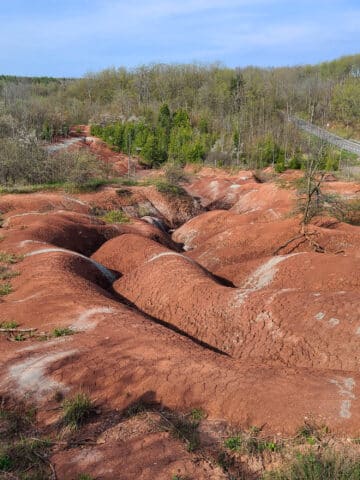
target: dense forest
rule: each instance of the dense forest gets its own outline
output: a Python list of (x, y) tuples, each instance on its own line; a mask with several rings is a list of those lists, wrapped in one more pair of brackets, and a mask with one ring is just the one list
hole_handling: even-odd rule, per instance
[[(158, 64), (143, 66), (130, 70), (123, 68), (105, 70), (99, 73), (85, 75), (82, 79), (25, 78), (0, 75), (0, 141), (3, 152), (11, 150), (13, 155), (27, 144), (35, 147), (42, 141), (51, 141), (54, 137), (67, 135), (70, 125), (90, 123), (93, 131), (115, 149), (137, 154), (147, 166), (159, 165), (169, 160), (180, 164), (206, 161), (221, 165), (246, 165), (253, 168), (274, 163), (279, 171), (287, 167), (300, 168), (303, 156), (309, 154), (310, 142), (287, 120), (287, 114), (294, 114), (319, 125), (333, 124), (345, 134), (349, 136), (358, 131), (360, 119), (360, 54), (316, 65), (276, 68), (263, 68), (251, 67), (231, 69), (218, 64), (206, 65), (170, 65)], [(325, 168), (336, 169), (338, 152), (322, 149)]]

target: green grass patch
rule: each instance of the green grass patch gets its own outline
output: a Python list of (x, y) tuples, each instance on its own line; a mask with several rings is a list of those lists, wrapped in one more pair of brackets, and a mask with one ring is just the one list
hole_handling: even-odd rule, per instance
[(144, 413), (146, 410), (146, 406), (143, 402), (139, 401), (130, 405), (125, 409), (124, 414), (125, 417), (130, 418), (142, 413)]
[[(48, 463), (46, 459), (52, 443), (47, 440), (23, 438), (19, 441), (4, 447), (0, 455), (0, 470), (8, 472), (14, 472), (20, 474), (27, 472), (35, 473), (39, 476), (34, 478), (47, 478), (46, 474), (48, 473)], [(20, 478), (30, 478), (32, 477), (22, 477)], [(45, 475), (42, 477), (39, 475)]]
[(0, 253), (0, 263), (13, 264), (17, 263), (23, 260), (23, 255), (21, 255), (13, 254), (2, 251)]
[(76, 332), (75, 331), (68, 327), (58, 327), (60, 328), (55, 328), (52, 333), (52, 336), (55, 337), (59, 337), (72, 335)]
[(5, 321), (0, 323), (0, 328), (5, 329), (14, 329), (18, 327), (20, 325), (17, 322), (13, 321)]
[(120, 178), (122, 179), (118, 179), (117, 182), (118, 183), (125, 186), (138, 186), (139, 184), (139, 182), (137, 180), (129, 178)]
[(144, 186), (151, 185), (155, 186), (158, 192), (168, 195), (173, 196), (179, 197), (180, 196), (186, 196), (187, 194), (185, 190), (180, 186), (176, 184), (170, 182), (164, 178), (160, 177), (162, 178), (151, 178), (142, 183)]
[(129, 223), (130, 219), (123, 211), (119, 210), (111, 210), (101, 217), (101, 219), (107, 223)]
[(302, 454), (298, 454), (294, 460), (287, 466), (280, 470), (266, 473), (263, 477), (264, 480), (360, 480), (360, 463), (359, 459), (353, 459), (338, 453), (328, 451), (322, 454), (315, 455), (314, 453)]
[(230, 437), (225, 440), (224, 443), (225, 447), (232, 451), (240, 451), (241, 448), (243, 443), (242, 437), (239, 435), (231, 437)]
[(7, 283), (0, 284), (0, 296), (5, 296), (9, 294), (13, 291), (12, 285), (10, 283), (6, 282)]
[(192, 409), (189, 415), (192, 421), (199, 422), (206, 417), (206, 413), (200, 408), (196, 408)]
[(63, 415), (63, 423), (68, 426), (72, 429), (76, 429), (80, 427), (92, 414), (94, 410), (93, 404), (90, 398), (87, 394), (83, 393), (79, 393), (71, 398), (66, 400), (62, 403)]
[(83, 193), (97, 191), (102, 187), (110, 184), (115, 182), (113, 180), (105, 179), (99, 179), (96, 178), (87, 180), (83, 183), (73, 183), (69, 182), (64, 184), (64, 188), (66, 192), (73, 193)]
[(46, 184), (23, 185), (5, 186), (0, 186), (0, 194), (27, 194), (36, 193), (42, 191), (50, 191), (62, 189), (64, 188), (65, 183), (50, 183)]
[(20, 275), (20, 272), (10, 270), (8, 267), (0, 265), (0, 280), (7, 280), (16, 277)]
[(252, 427), (248, 433), (240, 434), (227, 438), (224, 442), (224, 446), (228, 449), (233, 452), (240, 452), (244, 454), (253, 455), (257, 455), (262, 453), (266, 451), (272, 452), (276, 452), (281, 450), (282, 446), (279, 442), (269, 439), (259, 438), (258, 435), (260, 433), (260, 429), (256, 427)]

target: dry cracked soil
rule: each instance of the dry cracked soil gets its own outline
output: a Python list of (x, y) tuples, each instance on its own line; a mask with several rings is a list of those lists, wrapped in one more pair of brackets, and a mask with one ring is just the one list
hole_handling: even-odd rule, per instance
[[(36, 406), (38, 423), (44, 431), (57, 434), (49, 459), (56, 479), (75, 480), (84, 472), (100, 480), (258, 478), (264, 465), (242, 462), (243, 477), (231, 477), (216, 458), (227, 435), (259, 425), (263, 434), (281, 438), (293, 437), (307, 419), (326, 427), (340, 440), (360, 435), (360, 403), (358, 390), (360, 383), (360, 228), (328, 218), (317, 218), (310, 226), (312, 236), (326, 249), (324, 253), (315, 252), (312, 243), (300, 240), (274, 252), (299, 232), (299, 217), (290, 214), (296, 199), (295, 188), (284, 188), (275, 180), (259, 184), (249, 170), (234, 174), (203, 167), (185, 187), (188, 193), (179, 197), (158, 192), (155, 186), (104, 187), (96, 192), (71, 195), (63, 192), (0, 195), (0, 211), (3, 217), (0, 242), (2, 283), (12, 287), (0, 299), (0, 323), (16, 322), (19, 332), (2, 332), (0, 384), (2, 399), (21, 400)], [(69, 398), (79, 392), (87, 392), (97, 410), (76, 434), (59, 428), (62, 411), (58, 398)], [(359, 183), (326, 182), (324, 188), (350, 198), (359, 198)], [(176, 426), (179, 419), (196, 426), (200, 447), (195, 449)], [(108, 224), (97, 213), (121, 208), (130, 218), (129, 222)], [(53, 336), (54, 329), (70, 329), (72, 335)], [(202, 412), (195, 424), (188, 421), (195, 412)]]

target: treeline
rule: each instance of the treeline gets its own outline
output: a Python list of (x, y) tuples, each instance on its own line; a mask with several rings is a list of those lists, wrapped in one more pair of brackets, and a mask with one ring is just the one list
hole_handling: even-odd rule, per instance
[(92, 125), (91, 130), (92, 134), (101, 138), (116, 149), (131, 154), (139, 156), (144, 164), (150, 166), (157, 166), (169, 160), (181, 165), (203, 161), (207, 152), (209, 152), (216, 139), (209, 131), (207, 119), (199, 118), (197, 124), (192, 123), (186, 110), (180, 109), (172, 113), (166, 103), (160, 107), (156, 120), (152, 123), (135, 119), (125, 122), (120, 121), (106, 125)]
[(254, 168), (270, 163), (287, 166), (309, 152), (309, 144), (294, 126), (285, 121), (283, 112), (295, 114), (321, 125), (333, 122), (342, 124), (349, 131), (360, 124), (360, 54), (317, 65), (266, 69), (253, 67), (230, 69), (219, 64), (205, 65), (170, 65), (158, 64), (143, 66), (129, 70), (124, 68), (110, 69), (75, 80), (51, 79), (16, 79), (5, 77), (0, 78), (0, 137), (32, 136), (50, 141), (58, 135), (66, 135), (71, 124), (93, 123), (99, 135), (115, 148), (133, 154), (141, 152), (144, 163), (155, 165), (171, 160), (181, 163), (206, 159), (211, 162), (230, 164), (246, 164)]

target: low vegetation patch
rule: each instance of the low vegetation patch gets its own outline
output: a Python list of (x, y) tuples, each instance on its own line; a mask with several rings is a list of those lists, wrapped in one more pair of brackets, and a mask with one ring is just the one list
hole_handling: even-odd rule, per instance
[(0, 284), (0, 296), (5, 296), (9, 294), (13, 291), (12, 285), (8, 282), (4, 282), (6, 283)]
[[(0, 471), (2, 470), (6, 472), (15, 472), (21, 474), (27, 472), (33, 472), (38, 476), (26, 478), (46, 478), (45, 476), (48, 472), (48, 461), (47, 457), (52, 444), (47, 440), (27, 438), (24, 438), (5, 447), (0, 454)], [(39, 475), (44, 475), (43, 477)]]
[(0, 323), (0, 328), (3, 329), (14, 329), (18, 327), (20, 325), (17, 322), (13, 321), (4, 321)]
[(187, 450), (190, 452), (197, 450), (200, 446), (200, 438), (198, 429), (200, 422), (203, 417), (203, 411), (200, 416), (200, 410), (196, 409), (196, 411), (192, 410), (189, 414), (180, 414), (165, 410), (161, 412), (162, 420), (161, 428), (166, 431), (170, 432), (173, 436), (185, 442)]
[(20, 274), (19, 272), (10, 270), (7, 266), (4, 266), (0, 265), (0, 280), (7, 280), (15, 277), (19, 275)]
[(69, 427), (74, 430), (78, 428), (93, 414), (94, 410), (94, 406), (90, 398), (87, 394), (83, 393), (79, 393), (71, 398), (66, 400), (62, 403), (63, 417), (63, 423)]
[(6, 400), (2, 398), (0, 404), (0, 478), (8, 479), (35, 480), (46, 479), (51, 478), (51, 466), (49, 458), (52, 442), (47, 439), (43, 439), (36, 428), (36, 411), (33, 406), (28, 406), (24, 403)]
[(121, 210), (111, 210), (101, 217), (102, 220), (108, 223), (128, 223), (130, 222), (130, 218)]
[(58, 327), (60, 328), (55, 328), (52, 333), (52, 336), (55, 337), (59, 337), (72, 335), (76, 332), (74, 330), (68, 327)]
[(1, 251), (0, 254), (0, 263), (13, 264), (20, 262), (24, 257), (21, 255), (14, 254)]
[(312, 453), (302, 454), (299, 453), (289, 465), (277, 471), (273, 471), (268, 473), (263, 476), (263, 480), (353, 480), (358, 480), (360, 477), (360, 459), (354, 459), (342, 454), (330, 451), (319, 454)]
[(158, 192), (169, 195), (174, 196), (182, 196), (187, 195), (186, 191), (180, 186), (174, 183), (169, 182), (166, 178), (162, 177), (158, 178), (152, 178), (147, 180), (143, 184), (144, 186), (149, 185), (154, 185)]

